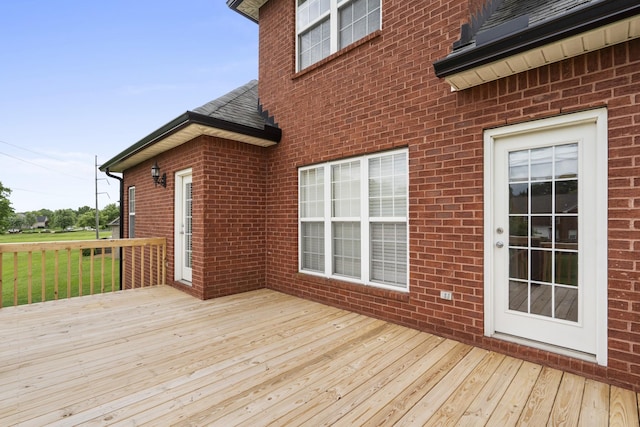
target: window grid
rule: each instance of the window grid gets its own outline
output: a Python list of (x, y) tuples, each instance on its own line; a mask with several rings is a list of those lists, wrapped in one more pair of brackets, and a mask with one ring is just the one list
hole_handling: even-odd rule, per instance
[[(577, 311), (570, 317), (563, 317), (560, 308), (564, 299), (575, 299), (579, 289), (578, 267), (578, 207), (577, 203), (578, 185), (578, 146), (574, 143), (541, 148), (520, 150), (509, 153), (509, 226), (510, 240), (509, 245), (510, 261), (509, 268), (510, 294), (519, 296), (510, 300), (510, 309), (564, 320), (577, 321)], [(544, 305), (539, 301), (548, 301)]]
[(354, 42), (381, 28), (381, 0), (298, 0), (296, 16), (297, 40), (297, 69), (301, 70), (321, 60)]
[(339, 47), (343, 48), (380, 28), (380, 13), (381, 9), (380, 4), (380, 0), (355, 0), (340, 9), (340, 14)]
[(408, 287), (408, 194), (407, 190), (408, 174), (408, 155), (406, 150), (401, 150), (303, 168), (299, 171), (300, 271), (330, 277), (339, 277), (345, 280), (405, 291)]

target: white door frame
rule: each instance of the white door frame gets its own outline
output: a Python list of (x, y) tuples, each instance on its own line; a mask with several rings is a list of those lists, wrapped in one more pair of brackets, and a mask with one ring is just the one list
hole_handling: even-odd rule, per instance
[[(526, 345), (591, 361), (606, 366), (607, 362), (607, 308), (608, 304), (607, 289), (607, 251), (608, 163), (607, 108), (600, 108), (512, 125), (486, 130), (484, 135), (484, 332), (486, 336), (518, 342)], [(595, 192), (598, 202), (595, 214), (597, 224), (595, 237), (597, 244), (595, 256), (597, 260), (596, 277), (596, 353), (593, 357), (577, 352), (542, 343), (496, 333), (494, 294), (494, 285), (495, 277), (493, 257), (495, 240), (494, 209), (496, 200), (493, 192), (494, 184), (494, 170), (495, 142), (498, 138), (575, 125), (583, 123), (595, 123), (596, 133), (596, 164), (593, 173), (597, 174)]]
[(175, 220), (174, 218), (174, 279), (191, 286), (191, 267), (187, 272), (183, 261), (184, 249), (184, 244), (183, 242), (184, 232), (183, 228), (184, 224), (184, 187), (185, 179), (191, 180), (192, 176), (192, 168), (175, 172), (175, 182), (174, 211)]

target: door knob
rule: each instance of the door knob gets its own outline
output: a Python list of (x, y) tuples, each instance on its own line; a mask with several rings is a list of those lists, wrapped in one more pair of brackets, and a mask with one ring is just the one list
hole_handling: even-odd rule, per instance
[(497, 243), (495, 244), (497, 248), (502, 248), (504, 247), (504, 243), (501, 241), (497, 241), (499, 242), (495, 242)]

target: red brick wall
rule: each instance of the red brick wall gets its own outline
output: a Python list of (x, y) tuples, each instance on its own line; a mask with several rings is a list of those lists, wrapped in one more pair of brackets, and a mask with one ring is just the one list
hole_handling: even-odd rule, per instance
[[(128, 187), (136, 186), (136, 237), (165, 237), (167, 241), (167, 283), (203, 299), (251, 290), (264, 287), (265, 226), (264, 209), (265, 176), (264, 153), (262, 148), (206, 136), (201, 136), (124, 172), (125, 198), (123, 205), (125, 212), (124, 230), (126, 237), (128, 232)], [(174, 224), (175, 172), (192, 167), (193, 203), (193, 274), (191, 287), (174, 280)], [(149, 171), (156, 161), (167, 178), (167, 187), (155, 187)], [(124, 272), (124, 282), (129, 284), (131, 271)]]
[[(267, 232), (266, 277), (267, 287), (389, 320), (434, 333), (640, 390), (640, 172), (640, 40), (633, 41), (452, 94), (448, 84), (434, 76), (433, 62), (446, 56), (460, 35), (459, 28), (469, 18), (468, 0), (419, 2), (383, 1), (383, 29), (344, 51), (334, 55), (300, 73), (295, 73), (294, 3), (286, 0), (271, 0), (260, 11), (260, 98), (283, 130), (283, 142), (269, 150), (267, 181)], [(483, 129), (604, 105), (609, 109), (609, 359), (607, 368), (546, 352), (483, 337)], [(401, 294), (297, 273), (297, 166), (402, 146), (410, 148), (410, 294)], [(440, 290), (453, 291), (454, 301), (445, 301), (438, 298)]]

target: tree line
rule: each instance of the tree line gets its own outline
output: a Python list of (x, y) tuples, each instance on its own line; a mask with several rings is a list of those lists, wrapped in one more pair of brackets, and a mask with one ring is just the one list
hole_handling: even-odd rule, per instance
[[(0, 233), (4, 233), (8, 230), (27, 230), (32, 228), (37, 223), (38, 217), (46, 217), (47, 221), (47, 228), (58, 229), (62, 230), (74, 227), (84, 228), (88, 226), (92, 228), (96, 226), (96, 210), (88, 206), (83, 206), (76, 209), (61, 209), (53, 211), (48, 209), (42, 209), (35, 211), (16, 213), (12, 207), (9, 198), (11, 190), (0, 183)], [(120, 211), (116, 204), (113, 203), (106, 206), (98, 212), (99, 222), (100, 227), (104, 227), (119, 216)]]

